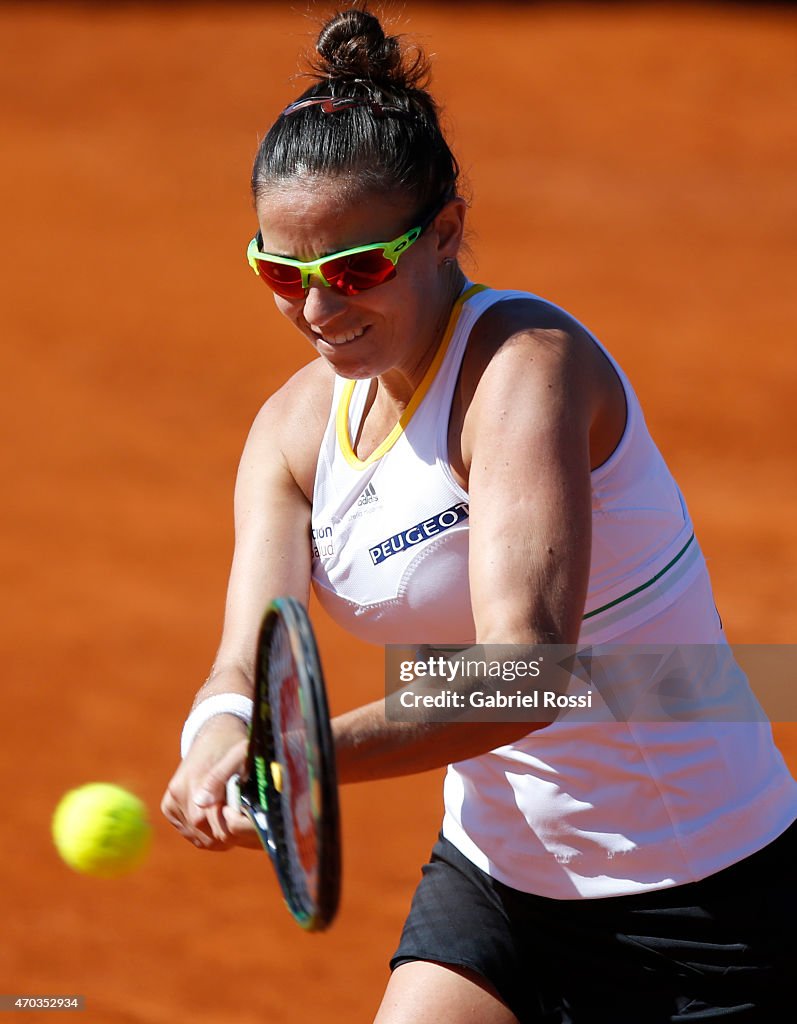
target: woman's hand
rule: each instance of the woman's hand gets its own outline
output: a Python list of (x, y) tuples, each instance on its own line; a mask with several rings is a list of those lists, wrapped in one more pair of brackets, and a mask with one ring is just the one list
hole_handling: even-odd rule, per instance
[(227, 850), (235, 846), (258, 847), (260, 843), (248, 819), (242, 813), (226, 805), (226, 784), (231, 775), (243, 771), (248, 743), (246, 726), (239, 718), (223, 714), (215, 717), (206, 723), (169, 783), (161, 805), (162, 812), (180, 834), (199, 848), (217, 851)]

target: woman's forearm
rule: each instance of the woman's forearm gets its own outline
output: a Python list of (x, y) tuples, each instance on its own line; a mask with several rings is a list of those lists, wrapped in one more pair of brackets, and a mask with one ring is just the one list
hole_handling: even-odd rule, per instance
[(524, 722), (415, 722), (386, 720), (384, 700), (380, 700), (335, 717), (332, 723), (336, 749), (338, 779), (342, 783), (358, 782), (418, 773), (470, 758), (517, 740), (548, 723)]

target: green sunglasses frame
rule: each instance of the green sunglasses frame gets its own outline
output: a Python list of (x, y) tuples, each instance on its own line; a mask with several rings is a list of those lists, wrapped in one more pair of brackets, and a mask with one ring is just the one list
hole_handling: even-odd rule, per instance
[(259, 275), (257, 267), (258, 260), (294, 267), (300, 271), (302, 288), (306, 289), (310, 288), (310, 280), (314, 277), (320, 279), (324, 286), (332, 287), (323, 274), (323, 265), (334, 260), (364, 252), (382, 250), (384, 257), (396, 266), (400, 257), (421, 235), (431, 220), (424, 224), (412, 228), (392, 241), (372, 243), (330, 254), (314, 261), (304, 262), (285, 257), (264, 253), (259, 249), (262, 242), (262, 236), (260, 232), (250, 241), (247, 251), (248, 261), (254, 272)]

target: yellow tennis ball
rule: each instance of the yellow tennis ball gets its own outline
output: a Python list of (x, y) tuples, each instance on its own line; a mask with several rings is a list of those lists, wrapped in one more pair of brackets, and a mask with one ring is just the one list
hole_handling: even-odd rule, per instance
[(62, 859), (75, 870), (95, 877), (114, 878), (130, 872), (144, 860), (149, 850), (151, 835), (145, 804), (131, 793), (116, 785), (107, 783), (90, 783), (68, 792), (60, 801), (53, 816), (52, 833), (55, 845)]

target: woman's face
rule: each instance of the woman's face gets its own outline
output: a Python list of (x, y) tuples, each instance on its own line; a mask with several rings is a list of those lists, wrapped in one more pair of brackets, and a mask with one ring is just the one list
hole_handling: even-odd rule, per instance
[[(371, 378), (396, 370), (412, 377), (439, 333), (439, 316), (452, 276), (442, 272), (443, 261), (457, 255), (461, 237), (463, 204), (453, 200), (398, 261), (395, 278), (352, 296), (341, 295), (314, 276), (305, 295), (296, 299), (274, 296), (278, 310), (307, 338), (338, 375), (356, 379)], [(259, 197), (257, 211), (265, 252), (307, 262), (357, 246), (393, 240), (417, 224), (426, 211), (416, 209), (407, 199), (354, 193), (346, 180), (313, 176), (283, 181)]]

